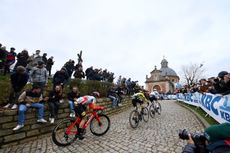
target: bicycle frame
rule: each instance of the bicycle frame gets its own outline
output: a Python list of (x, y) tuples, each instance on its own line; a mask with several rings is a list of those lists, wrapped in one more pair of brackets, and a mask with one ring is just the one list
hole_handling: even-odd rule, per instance
[(99, 123), (100, 121), (99, 117), (98, 119), (97, 111), (96, 113), (95, 111), (91, 113), (91, 115), (84, 125), (83, 128), (84, 129), (87, 127), (94, 117), (96, 117), (96, 118), (98, 121)]
[(79, 132), (75, 131), (71, 133), (71, 129), (77, 124), (80, 124), (81, 120), (81, 119), (79, 116), (75, 121), (75, 122), (71, 124), (68, 128), (65, 133), (69, 135), (70, 134), (79, 134), (77, 133)]
[[(94, 111), (89, 114), (91, 114), (89, 118), (85, 123), (83, 126), (83, 129), (86, 129), (87, 127), (95, 116), (97, 120), (100, 124), (100, 119), (97, 114), (98, 113)], [(78, 132), (77, 131), (71, 132), (71, 130), (77, 123), (79, 125), (81, 121), (81, 117), (78, 117), (75, 121), (75, 122), (70, 125), (66, 131), (66, 134), (69, 134), (67, 135), (72, 134), (78, 134)]]

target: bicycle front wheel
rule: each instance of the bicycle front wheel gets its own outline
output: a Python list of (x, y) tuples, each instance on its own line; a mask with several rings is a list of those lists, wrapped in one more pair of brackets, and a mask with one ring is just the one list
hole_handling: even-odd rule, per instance
[(71, 128), (70, 129), (71, 125), (75, 122), (75, 120), (70, 118), (67, 118), (63, 120), (58, 123), (54, 128), (52, 132), (52, 139), (55, 144), (59, 146), (67, 146), (74, 142), (76, 140), (76, 136), (78, 129), (79, 128), (75, 125)]
[(139, 112), (136, 110), (132, 110), (134, 111), (131, 111), (129, 118), (129, 122), (131, 127), (134, 128), (136, 128), (138, 126), (139, 122)]
[(97, 136), (101, 136), (105, 134), (109, 130), (110, 126), (110, 120), (108, 116), (104, 114), (98, 114), (98, 120), (95, 116), (92, 120), (90, 124), (90, 130), (92, 133), (93, 134)]
[(144, 107), (146, 108), (143, 108), (142, 112), (143, 111), (142, 113), (143, 119), (145, 122), (148, 122), (149, 118), (149, 113), (148, 108)]
[(156, 117), (155, 116), (155, 109), (154, 104), (151, 104), (149, 108), (149, 113), (152, 118)]

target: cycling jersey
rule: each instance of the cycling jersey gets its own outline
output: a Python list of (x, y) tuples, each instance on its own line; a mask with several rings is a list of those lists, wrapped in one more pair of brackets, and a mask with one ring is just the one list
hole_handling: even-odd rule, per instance
[(142, 107), (142, 105), (144, 102), (148, 102), (148, 101), (143, 93), (140, 92), (135, 94), (132, 96), (132, 103), (135, 108), (137, 105), (138, 102)]
[(75, 100), (75, 104), (90, 105), (88, 104), (95, 103), (96, 102), (96, 98), (93, 96), (84, 96), (79, 98), (78, 98), (76, 102)]
[(79, 98), (74, 102), (76, 105), (77, 105), (75, 109), (76, 113), (77, 114), (81, 117), (85, 117), (86, 116), (86, 112), (85, 112), (87, 108), (86, 104), (87, 105), (89, 105), (89, 106), (95, 103), (96, 103), (96, 98), (92, 96), (84, 96)]
[(147, 100), (144, 94), (140, 92), (139, 93), (135, 93), (132, 97), (134, 98), (132, 99), (137, 99), (143, 101), (143, 102), (147, 101)]

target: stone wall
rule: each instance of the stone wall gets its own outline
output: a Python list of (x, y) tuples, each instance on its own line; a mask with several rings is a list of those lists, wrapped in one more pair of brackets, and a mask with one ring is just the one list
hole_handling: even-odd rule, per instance
[[(24, 128), (21, 129), (17, 131), (13, 131), (12, 129), (17, 125), (18, 116), (16, 110), (0, 110), (0, 148), (8, 147), (8, 146), (20, 144), (28, 142), (42, 137), (51, 135), (51, 132), (55, 125), (54, 123), (53, 125), (49, 123), (41, 124), (36, 123), (37, 119), (36, 109), (28, 109), (25, 116), (26, 116), (25, 124)], [(109, 115), (121, 112), (129, 108), (131, 105), (130, 99), (126, 96), (122, 101), (122, 106), (120, 106), (116, 108), (112, 108), (112, 103), (109, 98), (102, 99), (98, 99), (97, 105), (104, 106), (106, 107), (105, 113)], [(58, 117), (58, 118), (59, 119), (54, 122), (56, 123), (69, 115), (69, 106), (67, 101), (60, 106)], [(46, 106), (45, 113), (45, 119), (49, 120), (48, 119), (49, 113), (47, 104)]]

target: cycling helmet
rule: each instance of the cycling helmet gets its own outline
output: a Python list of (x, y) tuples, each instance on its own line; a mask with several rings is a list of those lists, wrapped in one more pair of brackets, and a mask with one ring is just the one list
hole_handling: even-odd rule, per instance
[(94, 91), (94, 93), (93, 91), (91, 95), (98, 98), (99, 96), (100, 98), (100, 93), (96, 91)]

